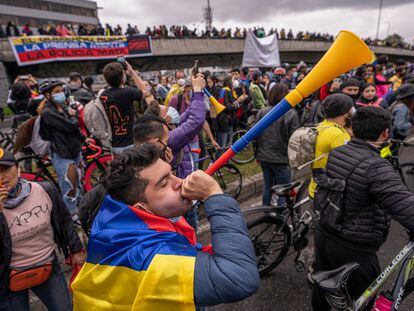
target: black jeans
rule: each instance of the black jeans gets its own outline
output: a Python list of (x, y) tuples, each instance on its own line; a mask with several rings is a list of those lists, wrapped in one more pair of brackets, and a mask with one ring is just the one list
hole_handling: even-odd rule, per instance
[[(357, 299), (364, 291), (376, 278), (380, 272), (380, 267), (377, 255), (373, 253), (367, 253), (345, 247), (339, 244), (334, 239), (324, 236), (318, 228), (315, 232), (315, 249), (316, 271), (325, 270), (332, 270), (338, 268), (346, 263), (355, 262), (359, 263), (360, 268), (351, 274), (347, 282), (347, 288), (352, 299)], [(313, 287), (312, 300), (312, 304), (313, 310), (322, 311), (331, 309), (326, 300), (324, 291), (316, 285)], [(367, 308), (367, 310), (371, 310), (371, 308)]]

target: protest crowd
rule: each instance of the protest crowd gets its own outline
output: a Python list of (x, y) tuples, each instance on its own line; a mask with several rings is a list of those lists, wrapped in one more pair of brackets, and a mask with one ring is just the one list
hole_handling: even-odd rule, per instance
[[(222, 155), (235, 140), (234, 133), (247, 130), (262, 119), (310, 73), (312, 66), (303, 62), (264, 69), (242, 67), (230, 69), (221, 80), (209, 71), (191, 69), (190, 74), (178, 67), (173, 76), (160, 75), (157, 81), (145, 81), (138, 70), (124, 59), (107, 63), (103, 70), (106, 87), (96, 90), (93, 79), (73, 71), (65, 80), (36, 78), (35, 72), (17, 76), (9, 91), (7, 105), (13, 114), (13, 142), (8, 144), (7, 135), (0, 136), (0, 310), (29, 310), (29, 289), (50, 310), (192, 310), (246, 299), (260, 288), (260, 279), (255, 250), (238, 202), (217, 180), (202, 171), (208, 167), (208, 154), (212, 162)], [(292, 138), (309, 128), (317, 132), (313, 153), (301, 145), (292, 151), (309, 159), (310, 183), (305, 189), (315, 221), (313, 258), (308, 267), (310, 283), (318, 271), (335, 269), (351, 262), (358, 262), (360, 267), (347, 282), (351, 299), (357, 299), (381, 272), (376, 252), (386, 240), (391, 220), (396, 220), (410, 232), (414, 232), (414, 194), (410, 192), (393, 165), (393, 146), (413, 135), (414, 87), (414, 64), (403, 60), (392, 62), (385, 56), (378, 56), (373, 63), (356, 68), (325, 84), (261, 133), (250, 146), (252, 161), (248, 165), (260, 166), (264, 184), (262, 206), (282, 206), (289, 202), (281, 195), (274, 197), (274, 186), (290, 184), (294, 180), (298, 165), (291, 161)], [(120, 27), (100, 26), (96, 29), (86, 29), (81, 26), (51, 25), (37, 29), (40, 35), (131, 35), (141, 33), (129, 24), (125, 33)], [(200, 35), (184, 26), (147, 28), (145, 33), (155, 38), (170, 37), (245, 37), (246, 29), (212, 31)], [(343, 188), (341, 230), (326, 211), (327, 191), (339, 180), (346, 180), (347, 186)], [(300, 32), (295, 36), (283, 30), (270, 30), (284, 40), (334, 40), (331, 35)], [(311, 303), (314, 310), (330, 310), (323, 288), (314, 283)], [(211, 245), (202, 245), (196, 240), (202, 218), (210, 223)], [(62, 266), (63, 259), (75, 272), (69, 289)], [(4, 35), (33, 35), (29, 32), (9, 25), (15, 33), (6, 28)], [(223, 168), (221, 175), (234, 176), (238, 165)], [(257, 37), (266, 35), (261, 27), (255, 30)]]
[[(196, 27), (173, 25), (169, 27), (162, 25), (150, 27), (146, 27), (145, 31), (140, 31), (137, 25), (128, 24), (125, 30), (119, 25), (113, 26), (109, 24), (94, 26), (95, 25), (60, 24), (56, 24), (41, 25), (36, 29), (27, 24), (20, 27), (9, 21), (4, 27), (0, 24), (0, 38), (13, 36), (13, 37), (38, 35), (57, 36), (106, 36), (135, 35), (144, 34), (149, 36), (153, 39), (168, 38), (207, 38), (224, 39), (228, 38), (239, 39), (245, 39), (248, 31), (252, 31), (259, 38), (275, 34), (279, 40), (294, 40), (317, 41), (324, 41), (333, 42), (334, 38), (333, 34), (307, 31), (298, 31), (295, 35), (292, 30), (272, 28), (267, 31), (261, 26), (246, 29), (245, 27), (236, 27), (235, 29), (225, 28), (218, 29), (214, 26), (211, 30), (200, 30)], [(409, 49), (413, 49), (412, 45), (404, 41), (397, 33), (384, 39), (378, 39), (366, 38), (364, 41), (368, 44), (374, 46), (380, 46)]]

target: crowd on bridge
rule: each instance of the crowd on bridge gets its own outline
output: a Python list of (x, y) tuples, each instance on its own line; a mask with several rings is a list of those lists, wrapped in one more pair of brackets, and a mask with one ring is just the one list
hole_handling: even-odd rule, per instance
[[(256, 36), (260, 38), (274, 34), (276, 34), (279, 40), (294, 40), (317, 41), (324, 41), (333, 42), (334, 38), (333, 34), (307, 31), (298, 31), (295, 35), (292, 30), (272, 28), (267, 32), (264, 27), (243, 28), (239, 27), (233, 28), (224, 28), (218, 29), (214, 27), (210, 30), (200, 30), (196, 27), (192, 28), (184, 25), (173, 25), (169, 27), (163, 25), (148, 27), (143, 31), (139, 30), (137, 25), (132, 26), (129, 22), (125, 30), (118, 23), (115, 27), (107, 23), (105, 25), (99, 24), (98, 25), (66, 24), (62, 23), (56, 24), (40, 25), (36, 30), (28, 24), (19, 27), (10, 22), (4, 27), (0, 24), (0, 37), (41, 35), (60, 36), (83, 36), (87, 35), (96, 36), (105, 36), (128, 35), (145, 34), (150, 36), (154, 39), (167, 38), (217, 38), (225, 39), (229, 38), (238, 39), (244, 39), (248, 31), (252, 31)], [(379, 39), (366, 38), (365, 42), (370, 45), (409, 49), (413, 49), (412, 45), (406, 42), (399, 35), (393, 35), (381, 40)]]
[[(248, 129), (259, 121), (308, 75), (312, 68), (303, 62), (265, 69), (249, 68), (232, 68), (222, 80), (207, 71), (199, 72), (195, 66), (188, 77), (178, 68), (172, 77), (160, 75), (158, 81), (144, 81), (137, 69), (123, 59), (106, 64), (102, 72), (107, 86), (97, 91), (80, 73), (72, 72), (65, 81), (52, 78), (37, 79), (34, 72), (18, 76), (10, 89), (7, 104), (14, 114), (16, 138), (12, 149), (2, 145), (0, 151), (0, 310), (28, 310), (30, 289), (51, 310), (91, 309), (112, 310), (121, 305), (126, 309), (172, 309), (201, 307), (243, 300), (256, 292), (260, 285), (255, 251), (237, 201), (224, 191), (218, 181), (200, 170), (208, 167), (204, 156), (213, 148), (212, 160), (221, 156), (233, 142), (235, 130)], [(314, 263), (309, 266), (310, 282), (315, 271), (335, 269), (351, 261), (357, 261), (361, 267), (348, 282), (351, 298), (356, 299), (379, 274), (380, 269), (376, 253), (386, 239), (392, 217), (414, 233), (414, 195), (407, 188), (387, 158), (391, 156), (390, 137), (397, 142), (413, 135), (414, 87), (414, 65), (401, 59), (393, 63), (384, 56), (379, 56), (374, 63), (362, 66), (327, 83), (271, 125), (255, 139), (255, 158), (262, 171), (264, 183), (263, 206), (283, 206), (286, 202), (284, 197), (272, 198), (272, 186), (292, 182), (292, 170), (303, 164), (290, 157), (288, 151), (311, 158), (311, 180), (308, 191), (315, 219), (320, 217), (315, 232)], [(211, 225), (212, 246), (198, 244), (199, 214), (192, 201), (203, 202), (204, 213)], [(69, 293), (59, 260), (60, 251), (77, 270), (83, 266), (71, 286), (74, 294)], [(314, 310), (330, 310), (324, 291), (315, 284), (312, 300)], [(310, 128), (318, 132), (311, 151), (302, 143), (292, 145), (292, 139), (305, 132), (308, 138)], [(181, 35), (185, 27), (162, 27), (149, 31), (151, 35)], [(52, 175), (33, 169), (34, 163), (21, 156), (33, 155), (37, 162), (54, 169)], [(343, 206), (339, 217), (326, 208), (326, 202)], [(330, 188), (343, 192), (339, 203), (328, 198)], [(281, 31), (277, 34), (283, 39), (293, 39), (293, 34)], [(349, 187), (338, 189), (338, 182), (349, 180)], [(104, 153), (104, 161), (92, 154), (95, 149)], [(227, 167), (223, 172), (234, 173), (235, 168)], [(261, 29), (256, 29), (256, 36), (264, 36)], [(93, 189), (84, 187), (87, 181), (92, 183)], [(319, 35), (326, 40), (332, 40), (330, 35)], [(85, 173), (94, 164), (93, 174)], [(305, 40), (303, 32), (298, 38)]]

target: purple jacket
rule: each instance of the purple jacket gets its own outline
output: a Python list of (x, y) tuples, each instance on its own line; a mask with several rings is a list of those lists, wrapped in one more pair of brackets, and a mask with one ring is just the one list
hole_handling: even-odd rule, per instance
[(177, 177), (184, 178), (193, 172), (193, 167), (191, 157), (191, 151), (188, 145), (198, 133), (201, 130), (206, 118), (206, 107), (204, 101), (204, 94), (201, 92), (194, 93), (189, 107), (181, 116), (180, 125), (175, 129), (169, 132), (168, 146), (171, 148), (174, 156), (173, 167), (181, 148), (183, 151), (183, 156), (181, 162), (177, 166)]

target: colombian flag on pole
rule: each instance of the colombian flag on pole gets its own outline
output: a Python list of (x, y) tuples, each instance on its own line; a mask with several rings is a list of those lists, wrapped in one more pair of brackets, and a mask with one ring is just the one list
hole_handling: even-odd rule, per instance
[(194, 231), (182, 217), (175, 223), (167, 219), (138, 210), (114, 199), (107, 195), (94, 222), (88, 247), (88, 255), (87, 260), (72, 285), (74, 310), (195, 310), (194, 299), (194, 276), (195, 258), (198, 248)]

